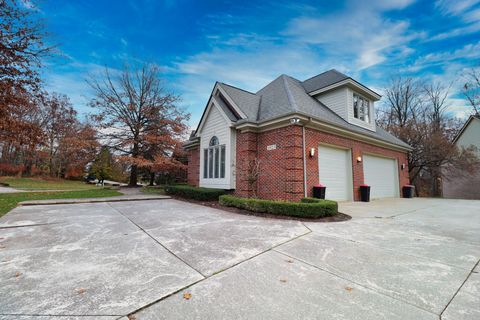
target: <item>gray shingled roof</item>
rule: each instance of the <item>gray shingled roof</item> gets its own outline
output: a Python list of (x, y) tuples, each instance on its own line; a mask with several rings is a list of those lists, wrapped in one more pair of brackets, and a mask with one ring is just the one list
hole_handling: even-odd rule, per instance
[(222, 87), (228, 95), (235, 103), (247, 117), (249, 119), (256, 119), (260, 97), (254, 94), (244, 90), (222, 83), (217, 84)]
[(281, 75), (256, 93), (252, 93), (223, 83), (218, 83), (247, 117), (246, 119), (241, 119), (242, 122), (262, 122), (280, 117), (292, 113), (299, 113), (310, 116), (316, 119), (350, 131), (381, 140), (404, 147), (410, 147), (399, 139), (377, 126), (375, 132), (349, 123), (322, 103), (308, 94), (309, 90), (314, 91), (321, 87), (317, 86), (326, 86), (342, 80), (348, 77), (335, 70), (331, 70), (309, 79), (303, 82), (286, 75)]
[(312, 92), (349, 78), (349, 77), (341, 73), (334, 69), (333, 69), (313, 77), (306, 80), (302, 83), (305, 90), (308, 93)]

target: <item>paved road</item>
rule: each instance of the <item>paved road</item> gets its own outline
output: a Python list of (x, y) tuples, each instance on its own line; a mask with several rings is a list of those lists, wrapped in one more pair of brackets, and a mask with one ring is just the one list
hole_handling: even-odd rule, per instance
[(0, 219), (0, 319), (49, 319), (89, 319), (117, 319), (133, 313), (136, 319), (440, 319), (480, 319), (480, 201), (417, 199), (404, 199), (342, 204), (340, 210), (355, 217), (347, 222), (321, 223), (277, 220), (239, 215), (170, 199), (146, 201), (19, 207)]

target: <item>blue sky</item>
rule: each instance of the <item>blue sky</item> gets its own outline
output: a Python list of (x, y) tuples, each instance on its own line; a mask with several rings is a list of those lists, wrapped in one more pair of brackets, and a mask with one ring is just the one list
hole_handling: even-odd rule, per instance
[(460, 93), (462, 71), (480, 64), (480, 0), (434, 1), (395, 0), (382, 2), (372, 1), (228, 1), (162, 0), (115, 1), (97, 0), (75, 1), (39, 1), (36, 9), (46, 25), (49, 35), (48, 42), (56, 44), (62, 56), (48, 60), (43, 72), (47, 88), (69, 95), (76, 108), (83, 114), (91, 112), (87, 105), (92, 93), (85, 79), (102, 71), (104, 67), (119, 69), (126, 63), (151, 62), (162, 67), (166, 87), (183, 97), (181, 104), (192, 114), (191, 125), (196, 126), (215, 81), (222, 81), (254, 92), (282, 73), (302, 80), (334, 67), (378, 91), (394, 76), (399, 75), (431, 79), (452, 85), (449, 110), (461, 117), (468, 111)]

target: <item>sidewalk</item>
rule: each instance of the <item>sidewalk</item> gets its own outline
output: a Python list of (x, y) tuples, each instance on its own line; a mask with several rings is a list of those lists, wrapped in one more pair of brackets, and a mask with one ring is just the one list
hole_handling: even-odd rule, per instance
[(142, 193), (139, 188), (120, 188), (118, 191), (124, 194), (120, 196), (97, 198), (61, 199), (38, 200), (24, 201), (17, 204), (20, 206), (44, 205), (67, 204), (90, 203), (113, 202), (131, 201), (142, 200), (151, 200), (170, 199), (171, 197), (166, 195), (146, 194)]

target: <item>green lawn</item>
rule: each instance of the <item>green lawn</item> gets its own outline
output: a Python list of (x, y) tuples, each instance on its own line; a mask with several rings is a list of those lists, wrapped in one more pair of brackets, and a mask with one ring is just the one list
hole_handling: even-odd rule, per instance
[(141, 192), (145, 193), (154, 194), (158, 194), (165, 195), (165, 192), (163, 187), (143, 187), (141, 190)]
[(7, 177), (0, 177), (0, 182), (8, 184), (10, 187), (22, 190), (79, 190), (94, 189), (95, 185), (84, 183), (86, 182), (69, 180), (55, 179), (29, 178)]
[(115, 190), (96, 188), (98, 189), (82, 190), (71, 191), (49, 192), (32, 192), (10, 193), (4, 193), (0, 194), (0, 217), (5, 214), (12, 209), (16, 207), (18, 203), (22, 201), (35, 200), (60, 199), (85, 198), (91, 198), (106, 197), (122, 195), (123, 194)]

